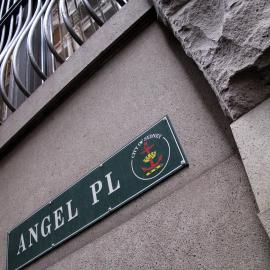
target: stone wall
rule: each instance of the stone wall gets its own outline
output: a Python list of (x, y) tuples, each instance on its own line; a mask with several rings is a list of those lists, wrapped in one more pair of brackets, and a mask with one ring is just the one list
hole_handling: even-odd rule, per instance
[(176, 37), (180, 42), (185, 51), (196, 63), (203, 73), (215, 92), (226, 115), (233, 120), (252, 109), (258, 104), (270, 96), (269, 78), (270, 50), (270, 1), (264, 0), (176, 0), (170, 1), (166, 0), (152, 0), (155, 6), (159, 17), (166, 25), (170, 27)]
[[(6, 232), (56, 196), (139, 134), (167, 114), (170, 118), (190, 164), (189, 168), (178, 172), (140, 197), (84, 231), (63, 245), (43, 256), (23, 269), (28, 270), (132, 270), (136, 269), (169, 270), (205, 269), (210, 270), (232, 269), (243, 270), (264, 270), (270, 267), (270, 242), (256, 215), (256, 208), (245, 172), (235, 148), (228, 124), (211, 89), (199, 71), (181, 49), (178, 50), (178, 42), (154, 21), (148, 28), (142, 30), (92, 76), (88, 75), (84, 83), (78, 84), (73, 94), (54, 110), (0, 161), (0, 204), (4, 206), (0, 211), (0, 252), (0, 269), (5, 269)], [(91, 54), (86, 52), (93, 52), (93, 39), (89, 39), (84, 45), (43, 84), (44, 89), (38, 89), (20, 108), (24, 108), (34, 102), (36, 94), (43, 90), (45, 94), (51, 91), (55, 92), (61, 82), (70, 80), (69, 69), (74, 73), (86, 62), (91, 60)], [(106, 32), (97, 32), (95, 44), (101, 44)], [(107, 23), (115, 24), (117, 16)], [(140, 0), (130, 1), (134, 6)], [(19, 110), (12, 115), (18, 115)], [(6, 121), (1, 128), (5, 127)]]

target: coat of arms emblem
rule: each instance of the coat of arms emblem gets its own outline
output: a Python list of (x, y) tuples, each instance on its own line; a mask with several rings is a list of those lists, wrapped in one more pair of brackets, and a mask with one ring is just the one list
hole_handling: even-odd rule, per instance
[(170, 146), (168, 140), (161, 134), (149, 134), (143, 138), (138, 140), (137, 144), (133, 151), (131, 159), (131, 165), (133, 173), (136, 177), (142, 180), (150, 180), (156, 178), (165, 168), (169, 160), (170, 156)]

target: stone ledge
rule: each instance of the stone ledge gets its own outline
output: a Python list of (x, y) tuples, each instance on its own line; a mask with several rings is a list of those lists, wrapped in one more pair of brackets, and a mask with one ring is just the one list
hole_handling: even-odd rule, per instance
[(230, 125), (237, 145), (242, 158), (242, 160), (249, 178), (250, 183), (254, 193), (260, 212), (265, 211), (270, 208), (270, 183), (269, 179), (270, 171), (270, 166), (269, 162), (270, 158), (270, 117), (270, 98)]
[(258, 216), (264, 228), (268, 235), (269, 237), (270, 235), (270, 209), (267, 210), (258, 214)]

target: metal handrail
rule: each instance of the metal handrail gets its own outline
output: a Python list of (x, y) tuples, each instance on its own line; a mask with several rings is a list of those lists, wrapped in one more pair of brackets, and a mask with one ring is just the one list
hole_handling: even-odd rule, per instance
[(45, 11), (44, 22), (44, 26), (45, 40), (47, 44), (48, 47), (56, 59), (59, 63), (64, 63), (65, 59), (60, 55), (58, 53), (54, 47), (52, 42), (51, 41), (51, 36), (49, 32), (48, 26), (48, 22), (51, 11), (57, 0), (52, 0), (48, 7), (46, 13)]
[(11, 40), (13, 32), (14, 24), (14, 16), (11, 16), (9, 31), (7, 40), (3, 49), (3, 50), (8, 47), (9, 44)]
[(20, 34), (14, 39), (5, 56), (3, 60), (0, 72), (0, 93), (3, 99), (3, 100), (9, 109), (13, 112), (16, 110), (16, 107), (9, 101), (6, 89), (5, 88), (5, 71), (8, 60), (10, 57), (13, 51), (15, 46), (16, 46), (18, 41), (23, 34), (24, 31), (28, 25), (30, 21), (32, 12), (32, 0), (29, 0), (28, 10), (27, 13), (27, 17), (25, 22), (21, 30)]
[(29, 23), (24, 30), (17, 43), (13, 53), (13, 61), (12, 65), (13, 69), (13, 73), (14, 79), (19, 88), (25, 96), (29, 97), (31, 94), (29, 90), (23, 83), (21, 79), (20, 79), (17, 62), (19, 49), (30, 28), (32, 25), (41, 7), (41, 0), (38, 0), (37, 2), (37, 6), (34, 14), (32, 18)]
[[(23, 18), (23, 9), (21, 5), (18, 16), (18, 22), (16, 30), (12, 39), (10, 42), (11, 45), (14, 40), (18, 35), (21, 29)], [(3, 50), (0, 55), (0, 64), (1, 64), (3, 59), (6, 54), (7, 51), (10, 46), (9, 46), (4, 49)]]
[(104, 23), (104, 21), (98, 17), (98, 16), (94, 10), (91, 6), (88, 0), (81, 0), (81, 1), (85, 7), (89, 14), (99, 26), (102, 26)]
[[(107, 0), (103, 2), (98, 1), (95, 7), (91, 4), (91, 0), (82, 0), (74, 2), (75, 6), (68, 5), (73, 3), (62, 0), (0, 0), (0, 89), (0, 93), (4, 106), (0, 106), (6, 118), (8, 114), (8, 109), (13, 113), (24, 99), (30, 96), (37, 87), (46, 80), (49, 75), (62, 63), (90, 36), (127, 2), (126, 0)], [(23, 63), (19, 60), (25, 58), (24, 47), (26, 40), (26, 60), (25, 70), (23, 70)], [(41, 40), (41, 47), (34, 42), (36, 37)], [(29, 75), (33, 72), (34, 76)]]
[(6, 13), (9, 9), (10, 5), (10, 0), (6, 0), (8, 1), (6, 7)]
[(5, 24), (2, 30), (1, 36), (0, 47), (0, 52), (1, 52), (4, 46), (4, 41), (6, 29), (6, 28)]
[(69, 19), (69, 16), (66, 8), (65, 1), (66, 0), (60, 0), (60, 13), (63, 20), (66, 28), (74, 40), (80, 45), (84, 44), (83, 43), (83, 40), (78, 36), (74, 30), (72, 25)]
[(97, 4), (98, 4), (98, 8), (100, 12), (104, 22), (105, 20), (106, 22), (106, 18), (104, 13), (102, 9), (100, 1), (98, 1)]
[[(7, 12), (3, 13), (0, 19), (0, 32), (3, 25), (8, 25), (8, 23), (7, 23), (10, 17), (14, 14), (19, 10), (20, 6), (24, 6), (23, 7), (28, 3), (28, 0), (16, 0), (9, 8)], [(1, 0), (1, 2), (5, 3), (5, 0)]]
[(27, 41), (27, 52), (32, 66), (36, 72), (40, 77), (42, 80), (46, 80), (47, 78), (47, 76), (42, 70), (39, 66), (36, 60), (34, 55), (33, 44), (33, 38), (35, 30), (36, 27), (45, 11), (50, 1), (51, 0), (46, 0), (46, 1), (39, 12), (34, 21), (29, 31)]
[(121, 7), (125, 5), (126, 4), (124, 0), (116, 0), (119, 4)]
[(4, 6), (5, 2), (3, 1), (2, 1), (0, 9), (0, 20), (2, 18), (3, 14)]

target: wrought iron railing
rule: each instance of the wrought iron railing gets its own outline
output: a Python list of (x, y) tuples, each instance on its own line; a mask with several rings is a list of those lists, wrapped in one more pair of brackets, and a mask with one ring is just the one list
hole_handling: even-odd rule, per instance
[(20, 105), (26, 99), (63, 63), (96, 31), (112, 16), (127, 3), (128, 0), (2, 0), (0, 4), (0, 92), (1, 96), (0, 105), (0, 120), (4, 121), (10, 113), (14, 112)]

